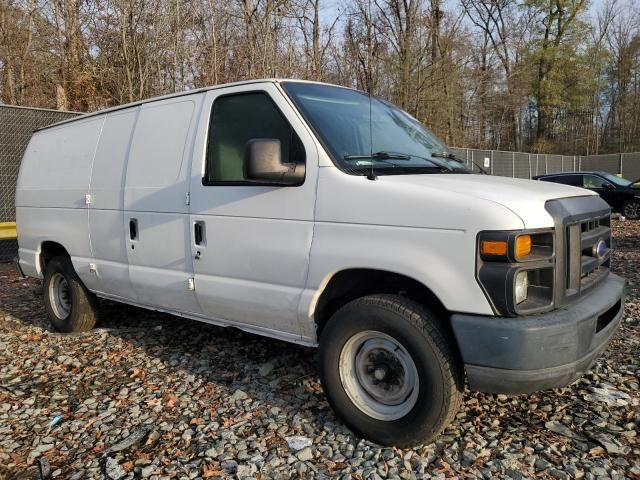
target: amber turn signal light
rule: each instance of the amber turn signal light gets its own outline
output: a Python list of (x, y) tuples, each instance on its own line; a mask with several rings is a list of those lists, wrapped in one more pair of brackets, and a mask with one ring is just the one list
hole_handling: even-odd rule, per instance
[(488, 240), (483, 240), (481, 243), (481, 254), (486, 255), (503, 256), (507, 255), (508, 246), (506, 241)]
[(527, 256), (531, 253), (532, 247), (532, 241), (530, 235), (521, 235), (516, 238), (515, 250), (516, 258), (520, 259)]

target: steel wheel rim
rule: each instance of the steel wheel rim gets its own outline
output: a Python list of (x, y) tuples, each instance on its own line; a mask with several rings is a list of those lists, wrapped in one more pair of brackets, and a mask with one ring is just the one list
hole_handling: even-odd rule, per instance
[(65, 277), (60, 273), (55, 273), (52, 277), (49, 286), (49, 296), (52, 309), (56, 317), (62, 320), (66, 319), (69, 315), (71, 310), (71, 294), (69, 285)]
[(632, 218), (638, 218), (640, 215), (640, 202), (635, 201), (628, 203), (625, 207), (625, 211), (624, 209), (625, 216)]
[(340, 378), (345, 391), (356, 407), (369, 416), (379, 420), (392, 421), (403, 417), (411, 411), (417, 402), (419, 390), (419, 379), (416, 364), (403, 345), (389, 335), (378, 331), (365, 331), (354, 335), (345, 343), (340, 354), (339, 367)]

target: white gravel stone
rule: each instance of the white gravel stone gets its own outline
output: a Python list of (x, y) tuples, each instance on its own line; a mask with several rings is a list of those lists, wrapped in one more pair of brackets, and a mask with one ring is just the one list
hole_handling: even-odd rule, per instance
[(312, 448), (306, 447), (298, 451), (296, 455), (299, 460), (302, 461), (308, 461), (313, 459), (313, 453), (311, 449)]

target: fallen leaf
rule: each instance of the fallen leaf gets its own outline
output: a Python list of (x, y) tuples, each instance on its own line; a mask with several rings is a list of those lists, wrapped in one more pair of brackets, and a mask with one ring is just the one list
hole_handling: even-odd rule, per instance
[(218, 468), (220, 467), (216, 465), (212, 465), (204, 464), (203, 467), (202, 473), (202, 477), (206, 479), (213, 477), (224, 477), (224, 472)]
[(349, 465), (343, 462), (340, 462), (336, 463), (332, 463), (328, 464), (327, 469), (330, 474), (333, 475), (338, 471), (348, 468)]
[(233, 419), (229, 418), (223, 420), (223, 427), (228, 428), (239, 423), (244, 422), (252, 418), (252, 414), (253, 413), (249, 412), (247, 413), (241, 417)]
[(285, 439), (281, 437), (268, 437), (265, 442), (267, 447), (270, 448), (274, 446), (284, 446), (288, 445)]
[(104, 445), (100, 444), (98, 445), (97, 445), (92, 448), (92, 452), (96, 454), (100, 454), (103, 450), (104, 452)]
[(178, 401), (178, 398), (174, 395), (171, 394), (167, 396), (166, 401), (166, 407), (169, 409), (173, 409)]
[(450, 465), (446, 462), (442, 461), (441, 465), (438, 467), (437, 471), (440, 473), (448, 472), (449, 473), (453, 472), (453, 471)]
[(484, 448), (478, 453), (478, 457), (489, 457), (491, 454), (491, 450), (489, 449)]
[(139, 378), (143, 381), (146, 376), (146, 373), (141, 369), (137, 368), (133, 368), (130, 377), (132, 379)]

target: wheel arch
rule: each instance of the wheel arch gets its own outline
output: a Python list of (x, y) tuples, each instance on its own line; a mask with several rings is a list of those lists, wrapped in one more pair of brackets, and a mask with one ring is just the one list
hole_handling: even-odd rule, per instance
[(313, 310), (313, 316), (316, 328), (316, 334), (319, 339), (324, 327), (333, 314), (341, 307), (347, 303), (363, 296), (375, 294), (397, 294), (411, 299), (429, 308), (444, 323), (449, 327), (449, 313), (439, 298), (435, 295), (433, 291), (421, 282), (409, 276), (388, 270), (365, 268), (350, 268), (335, 272), (322, 282), (323, 287), (317, 298)]
[(37, 262), (40, 273), (44, 275), (46, 267), (50, 260), (58, 256), (65, 256), (70, 258), (70, 255), (66, 249), (63, 245), (59, 243), (54, 241), (46, 240), (41, 243), (38, 252), (38, 258)]

